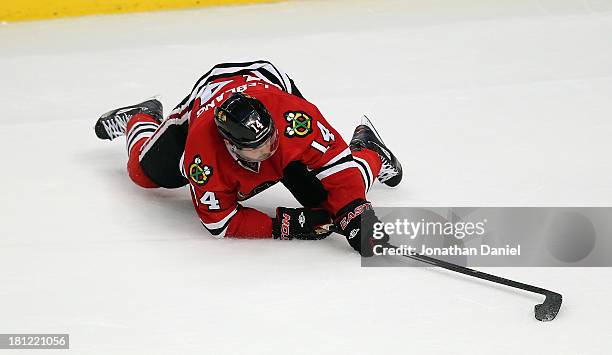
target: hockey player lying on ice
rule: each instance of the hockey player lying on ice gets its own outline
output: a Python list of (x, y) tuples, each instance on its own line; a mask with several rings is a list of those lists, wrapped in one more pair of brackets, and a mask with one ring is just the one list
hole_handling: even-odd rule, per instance
[[(95, 126), (97, 137), (110, 140), (125, 135), (129, 157), (127, 167), (129, 176), (137, 185), (147, 188), (177, 188), (189, 184), (194, 206), (204, 227), (215, 237), (293, 239), (320, 239), (324, 237), (317, 226), (333, 223), (354, 249), (366, 256), (371, 255), (373, 246), (386, 240), (373, 238), (373, 224), (379, 222), (365, 194), (376, 179), (389, 186), (396, 186), (402, 179), (401, 165), (384, 144), (367, 118), (356, 128), (349, 146), (314, 105), (304, 99), (291, 78), (268, 61), (254, 61), (245, 63), (228, 63), (216, 65), (197, 81), (191, 93), (164, 119), (160, 102), (154, 99), (113, 110), (100, 117)], [(304, 208), (278, 207), (274, 218), (254, 209), (238, 204), (278, 182), (282, 182)]]

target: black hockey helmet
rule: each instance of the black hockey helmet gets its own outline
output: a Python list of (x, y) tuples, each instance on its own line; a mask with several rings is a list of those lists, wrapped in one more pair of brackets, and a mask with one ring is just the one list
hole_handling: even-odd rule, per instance
[(221, 135), (237, 148), (241, 149), (246, 148), (256, 148), (265, 142), (276, 130), (270, 114), (263, 104), (255, 98), (243, 93), (234, 93), (219, 106), (215, 108), (214, 114), (216, 125)]

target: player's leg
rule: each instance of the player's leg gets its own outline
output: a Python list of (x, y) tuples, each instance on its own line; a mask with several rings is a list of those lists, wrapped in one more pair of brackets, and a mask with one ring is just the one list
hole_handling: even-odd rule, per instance
[(355, 150), (351, 152), (354, 160), (357, 164), (363, 179), (365, 187), (367, 193), (377, 177), (381, 167), (382, 163), (379, 155), (375, 152), (369, 149), (365, 148), (366, 149)]
[(128, 155), (128, 161), (127, 166), (128, 174), (132, 181), (138, 185), (145, 188), (156, 188), (161, 186), (153, 181), (141, 167), (139, 159), (140, 152), (143, 146), (159, 127), (160, 123), (152, 118), (151, 116), (143, 113), (140, 113), (133, 116), (128, 123), (126, 132)]
[(172, 188), (185, 185), (187, 180), (181, 176), (179, 163), (184, 147), (187, 129), (185, 120), (181, 121), (183, 125), (177, 123), (176, 115), (172, 115), (161, 123), (163, 115), (161, 102), (151, 99), (139, 104), (125, 107), (110, 111), (101, 116), (95, 126), (95, 132), (99, 138), (112, 140), (125, 134), (128, 153), (128, 162), (127, 166), (128, 174), (134, 183), (142, 187), (149, 188), (161, 187)]
[(388, 186), (393, 187), (398, 185), (401, 181), (403, 175), (401, 165), (395, 156), (386, 146), (368, 118), (364, 116), (360, 125), (357, 126), (355, 130), (349, 146), (354, 159), (358, 166), (363, 178), (367, 192), (376, 179)]
[[(170, 114), (157, 128), (153, 134), (146, 138), (135, 138), (133, 147), (130, 153), (130, 160), (134, 161), (134, 171), (142, 172), (153, 182), (158, 186), (166, 188), (176, 188), (185, 186), (188, 182), (181, 172), (181, 166), (187, 137), (189, 121), (188, 123), (189, 112), (180, 112), (175, 109)], [(138, 127), (137, 125), (142, 121), (134, 123), (134, 127)], [(128, 163), (128, 170), (132, 169)], [(144, 117), (139, 119), (144, 121)], [(128, 133), (128, 142), (129, 138), (130, 133)]]

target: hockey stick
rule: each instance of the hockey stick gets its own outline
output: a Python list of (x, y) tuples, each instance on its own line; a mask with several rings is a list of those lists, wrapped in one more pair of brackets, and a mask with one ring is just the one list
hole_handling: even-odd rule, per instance
[[(535, 305), (534, 309), (535, 313), (535, 318), (540, 321), (552, 321), (558, 313), (562, 303), (562, 295), (556, 292), (501, 277), (472, 269), (434, 258), (416, 253), (404, 254), (403, 256), (452, 271), (476, 278), (481, 279), (538, 294), (545, 296), (545, 299), (543, 303)], [(384, 247), (397, 249), (397, 247), (387, 243)]]
[[(548, 290), (535, 286), (504, 278), (451, 263), (416, 253), (403, 254), (405, 257), (462, 274), (480, 279), (538, 294), (545, 296), (545, 299), (543, 303), (535, 305), (534, 310), (536, 319), (544, 322), (554, 320), (560, 309), (562, 302), (562, 295), (556, 292)], [(319, 231), (337, 232), (335, 226), (331, 225), (319, 226)], [(386, 242), (382, 247), (398, 249), (398, 248)]]

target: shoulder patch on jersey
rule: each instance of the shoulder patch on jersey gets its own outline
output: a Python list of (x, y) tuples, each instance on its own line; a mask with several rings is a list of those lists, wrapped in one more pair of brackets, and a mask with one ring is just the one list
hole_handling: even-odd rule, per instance
[(212, 176), (213, 172), (212, 167), (203, 164), (200, 156), (196, 155), (193, 160), (190, 164), (188, 173), (191, 180), (196, 184), (201, 186), (206, 184)]
[(300, 111), (290, 111), (283, 114), (288, 124), (284, 132), (287, 137), (304, 137), (312, 132), (312, 119), (309, 115), (304, 112)]

